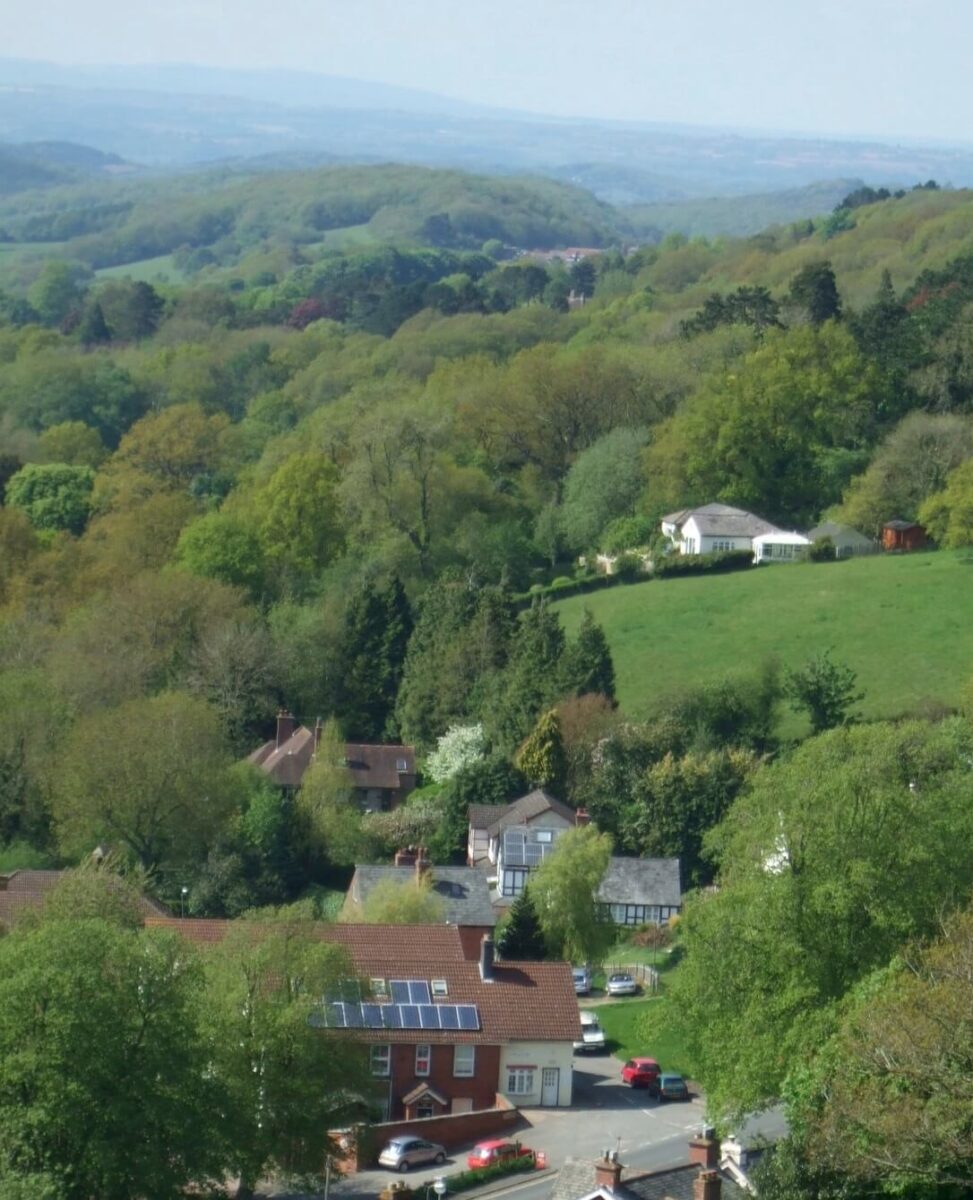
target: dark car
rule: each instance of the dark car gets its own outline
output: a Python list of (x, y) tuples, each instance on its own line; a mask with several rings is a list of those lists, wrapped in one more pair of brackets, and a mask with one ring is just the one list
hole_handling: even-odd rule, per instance
[(681, 1075), (670, 1073), (663, 1073), (659, 1078), (655, 1086), (655, 1092), (660, 1102), (689, 1100), (690, 1095), (687, 1083)]

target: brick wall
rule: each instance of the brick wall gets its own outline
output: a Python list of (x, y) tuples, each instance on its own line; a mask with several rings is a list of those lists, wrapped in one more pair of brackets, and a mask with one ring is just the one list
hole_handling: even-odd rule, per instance
[(473, 1110), (491, 1109), (494, 1105), (499, 1078), (500, 1046), (479, 1045), (475, 1047), (474, 1077), (458, 1077), (454, 1075), (454, 1047), (450, 1044), (432, 1044), (431, 1050), (430, 1075), (421, 1078), (415, 1074), (416, 1047), (410, 1044), (392, 1044), (390, 1057), (391, 1075), (389, 1096), (390, 1102), (389, 1115), (394, 1121), (405, 1117), (402, 1098), (410, 1093), (418, 1084), (427, 1084), (446, 1099), (450, 1106), (454, 1099), (469, 1100)]
[(495, 928), (488, 926), (458, 926), (458, 932), (465, 959), (472, 961), (478, 961), (480, 956), (482, 936), (487, 935), (493, 936)]
[(376, 1165), (378, 1155), (389, 1140), (401, 1134), (408, 1133), (439, 1143), (449, 1150), (490, 1137), (509, 1137), (526, 1123), (520, 1112), (503, 1096), (496, 1093), (492, 1107), (481, 1111), (440, 1116), (410, 1121), (391, 1121), (368, 1127), (359, 1137), (343, 1163), (343, 1167), (350, 1172)]

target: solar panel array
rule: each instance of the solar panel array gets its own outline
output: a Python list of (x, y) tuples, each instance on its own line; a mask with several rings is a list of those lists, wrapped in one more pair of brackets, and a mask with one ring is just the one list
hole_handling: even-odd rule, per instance
[(505, 866), (522, 866), (530, 868), (536, 867), (553, 848), (557, 835), (561, 831), (543, 831), (552, 835), (550, 840), (538, 841), (535, 831), (515, 826), (504, 831), (503, 840), (503, 861)]
[(475, 1004), (433, 1004), (429, 984), (422, 980), (389, 980), (390, 1003), (381, 1003), (361, 999), (361, 990), (357, 980), (342, 981), (339, 990), (340, 998), (330, 997), (311, 1023), (318, 1027), (341, 1028), (478, 1031), (480, 1027), (479, 1011)]
[(328, 1028), (479, 1031), (480, 1023), (478, 1007), (472, 1004), (412, 1004), (330, 1001), (323, 1006), (321, 1020), (314, 1022)]

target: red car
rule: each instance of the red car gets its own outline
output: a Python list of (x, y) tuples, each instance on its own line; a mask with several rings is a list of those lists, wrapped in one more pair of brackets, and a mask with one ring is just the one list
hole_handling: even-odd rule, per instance
[(488, 1167), (498, 1163), (523, 1158), (533, 1158), (535, 1152), (517, 1142), (501, 1139), (479, 1142), (469, 1154), (467, 1160), (468, 1169), (476, 1169)]
[(661, 1071), (659, 1065), (656, 1060), (646, 1057), (637, 1057), (628, 1060), (623, 1066), (621, 1074), (623, 1082), (632, 1087), (643, 1087), (652, 1088), (657, 1085)]

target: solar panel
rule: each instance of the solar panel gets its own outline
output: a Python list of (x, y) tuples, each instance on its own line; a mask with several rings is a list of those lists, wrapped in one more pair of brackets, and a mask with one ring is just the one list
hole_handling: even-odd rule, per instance
[(362, 1015), (365, 1028), (374, 1029), (380, 1029), (384, 1027), (382, 1011), (384, 1006), (373, 1003), (363, 1003), (361, 1007)]
[(409, 985), (408, 981), (396, 980), (391, 980), (389, 986), (392, 1001), (397, 1004), (406, 1004), (410, 1003)]
[(330, 1002), (325, 1005), (324, 1014), (325, 1024), (330, 1028), (345, 1028), (346, 1024), (343, 1005), (339, 1003)]
[(409, 981), (410, 1002), (417, 1004), (431, 1004), (431, 995), (429, 985), (426, 981)]
[(431, 1004), (423, 1004), (419, 1006), (419, 1012), (421, 1025), (423, 1029), (440, 1029), (440, 1021), (438, 1006)]
[(353, 1003), (344, 1003), (342, 1007), (344, 1011), (345, 1021), (345, 1027), (350, 1028), (363, 1028), (363, 1023), (362, 1005)]
[(457, 1008), (459, 1023), (459, 1027), (464, 1030), (478, 1030), (480, 1026), (478, 1011), (476, 1005), (459, 1005)]
[(402, 1022), (400, 1006), (392, 1004), (382, 1006), (384, 1026), (386, 1028), (398, 1029), (402, 1028)]
[(406, 1004), (398, 1005), (401, 1016), (402, 1024), (402, 1028), (407, 1029), (417, 1029), (421, 1028), (419, 1009), (417, 1005)]
[(456, 1004), (437, 1005), (439, 1011), (440, 1025), (441, 1029), (459, 1029), (459, 1019)]

